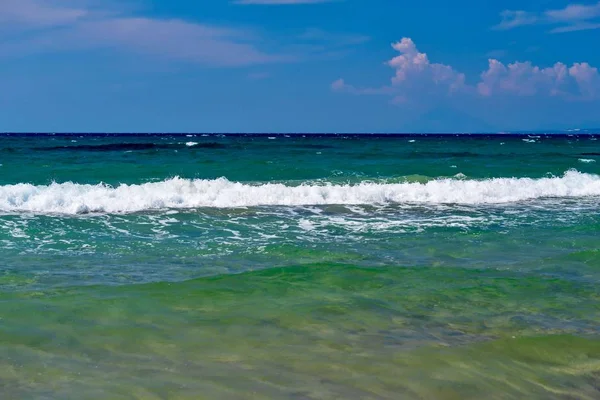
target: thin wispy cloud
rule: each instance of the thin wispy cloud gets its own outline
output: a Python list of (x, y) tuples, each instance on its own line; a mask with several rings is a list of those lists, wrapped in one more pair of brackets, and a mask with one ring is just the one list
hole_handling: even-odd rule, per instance
[(539, 18), (537, 15), (521, 10), (504, 10), (500, 15), (502, 19), (500, 23), (492, 28), (494, 29), (501, 30), (506, 30), (511, 29), (522, 26), (535, 24), (539, 22)]
[(2, 0), (0, 3), (0, 21), (2, 24), (17, 25), (23, 25), (27, 27), (48, 27), (64, 25), (73, 23), (88, 16), (89, 12), (83, 8), (60, 6), (57, 4), (36, 0)]
[(588, 20), (592, 18), (600, 17), (600, 2), (588, 5), (576, 4), (571, 4), (562, 9), (554, 10), (549, 10), (545, 12), (546, 16), (551, 20), (559, 22), (561, 21), (569, 23)]
[(371, 40), (369, 36), (344, 32), (328, 31), (320, 28), (312, 27), (306, 29), (297, 31), (284, 36), (278, 37), (278, 41), (290, 52), (299, 56), (299, 60), (305, 61), (332, 60), (340, 59), (352, 54)]
[(596, 3), (592, 4), (570, 4), (561, 9), (552, 9), (539, 12), (526, 11), (522, 10), (506, 10), (501, 13), (501, 22), (492, 28), (499, 30), (507, 30), (529, 25), (543, 24), (556, 26), (549, 31), (552, 33), (561, 33), (585, 30), (600, 29), (600, 0)]
[(256, 35), (252, 32), (229, 27), (211, 25), (177, 19), (166, 19), (130, 16), (120, 10), (77, 7), (69, 8), (47, 0), (3, 0), (0, 4), (0, 20), (4, 27), (9, 26), (14, 37), (14, 32), (29, 32), (25, 39), (5, 40), (0, 46), (0, 54), (13, 53), (23, 54), (42, 52), (60, 52), (94, 49), (110, 49), (130, 54), (139, 54), (212, 66), (241, 66), (270, 63), (293, 61), (295, 56), (267, 52), (258, 48)]

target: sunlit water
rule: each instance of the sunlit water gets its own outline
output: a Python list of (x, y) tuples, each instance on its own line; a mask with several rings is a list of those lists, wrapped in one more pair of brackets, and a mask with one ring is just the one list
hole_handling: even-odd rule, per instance
[(0, 137), (0, 397), (10, 399), (270, 399), (597, 399), (600, 395), (600, 147), (596, 137), (499, 137), (326, 137), (116, 136)]

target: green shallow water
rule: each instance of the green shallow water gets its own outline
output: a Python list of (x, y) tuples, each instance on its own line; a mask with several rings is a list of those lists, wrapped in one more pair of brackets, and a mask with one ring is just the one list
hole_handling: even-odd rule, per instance
[[(595, 399), (600, 397), (600, 164), (598, 141), (592, 137), (385, 138), (219, 137), (84, 137), (0, 137), (0, 399)], [(284, 189), (305, 187), (315, 204), (294, 204), (299, 193)], [(422, 190), (412, 201), (393, 201), (399, 194)], [(161, 186), (139, 186), (176, 177), (184, 179)], [(367, 184), (365, 192), (353, 200), (354, 185)], [(530, 193), (516, 202), (503, 197)], [(224, 177), (229, 181), (197, 181)], [(120, 182), (132, 187), (116, 190)]]
[(600, 322), (598, 285), (571, 282), (534, 274), (452, 268), (358, 268), (351, 265), (314, 264), (174, 283), (162, 283), (110, 288), (100, 286), (77, 289), (16, 293), (2, 296), (0, 304), (4, 327), (0, 333), (3, 392), (10, 398), (350, 398), (433, 398), (437, 399), (494, 398), (597, 398), (600, 381), (600, 342), (594, 338)]

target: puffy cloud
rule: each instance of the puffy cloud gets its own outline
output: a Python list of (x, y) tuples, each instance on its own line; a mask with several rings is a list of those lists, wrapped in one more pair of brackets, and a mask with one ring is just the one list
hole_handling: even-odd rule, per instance
[(431, 63), (428, 58), (427, 54), (419, 52), (414, 42), (409, 38), (404, 38), (391, 46), (401, 54), (395, 57), (386, 64), (395, 69), (395, 75), (392, 79), (392, 85), (400, 87), (406, 84), (418, 83), (433, 84), (446, 87), (451, 91), (458, 89), (464, 85), (465, 78), (463, 74), (456, 72), (452, 67), (443, 64)]
[(502, 63), (494, 59), (489, 59), (489, 68), (481, 74), (481, 81), (478, 85), (478, 91), (481, 95), (490, 96), (495, 93), (509, 93), (524, 96), (532, 96), (537, 94), (556, 95), (561, 94), (561, 89), (567, 83), (568, 71), (567, 66), (561, 63), (557, 63), (552, 67), (546, 68), (542, 68), (535, 66), (530, 62), (515, 62), (506, 66)]
[(346, 91), (350, 91), (349, 89), (353, 88), (352, 87), (346, 84), (344, 80), (345, 79), (339, 79), (335, 81), (331, 84), (331, 86), (332, 90), (341, 92)]
[(577, 83), (582, 94), (588, 97), (594, 97), (600, 94), (600, 75), (597, 68), (591, 66), (587, 63), (575, 63), (569, 70), (569, 74)]
[(331, 87), (333, 91), (365, 95), (393, 95), (393, 103), (404, 103), (433, 94), (449, 94), (459, 90), (465, 86), (465, 76), (447, 65), (430, 62), (427, 54), (420, 52), (411, 38), (404, 38), (399, 42), (392, 44), (392, 48), (401, 54), (389, 60), (386, 64), (395, 70), (395, 74), (391, 79), (390, 84), (374, 88), (360, 88), (346, 83), (342, 78), (332, 83)]
[(451, 95), (455, 93), (487, 97), (498, 95), (560, 97), (571, 99), (590, 99), (600, 97), (600, 75), (597, 69), (586, 63), (575, 63), (571, 67), (559, 62), (550, 67), (543, 68), (535, 65), (531, 62), (516, 62), (506, 65), (495, 59), (490, 59), (488, 69), (480, 74), (480, 80), (475, 86), (466, 85), (464, 75), (448, 65), (430, 62), (427, 54), (420, 52), (411, 38), (404, 38), (392, 47), (401, 54), (386, 63), (396, 71), (389, 85), (378, 88), (361, 88), (351, 85), (340, 79), (332, 83), (331, 88), (335, 91), (361, 95), (366, 94), (392, 95), (394, 104), (403, 104)]
[(546, 95), (554, 96), (563, 95), (573, 98), (577, 97), (582, 98), (596, 97), (600, 92), (598, 69), (592, 67), (587, 63), (575, 63), (569, 69), (565, 64), (558, 62), (553, 67), (543, 68), (535, 66), (530, 62), (515, 62), (506, 66), (502, 63), (494, 59), (490, 59), (488, 69), (481, 74), (481, 81), (477, 87), (479, 94), (486, 96), (490, 96), (494, 94), (507, 93), (523, 96)]

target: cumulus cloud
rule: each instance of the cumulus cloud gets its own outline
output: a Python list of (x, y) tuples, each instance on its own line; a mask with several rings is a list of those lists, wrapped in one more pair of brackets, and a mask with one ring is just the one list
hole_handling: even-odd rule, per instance
[(419, 51), (412, 39), (404, 38), (399, 42), (392, 44), (392, 48), (400, 54), (385, 63), (393, 69), (395, 73), (389, 84), (375, 88), (365, 87), (361, 88), (348, 84), (342, 79), (333, 82), (331, 87), (334, 91), (368, 95), (394, 95), (393, 102), (398, 103), (414, 100), (425, 96), (438, 94), (445, 95), (461, 90), (465, 85), (465, 78), (464, 74), (456, 72), (451, 66), (430, 62), (428, 55)]
[(570, 4), (561, 9), (552, 9), (539, 12), (531, 12), (520, 10), (505, 10), (500, 15), (502, 19), (500, 23), (493, 28), (505, 30), (511, 29), (527, 25), (540, 24), (556, 25), (550, 32), (555, 33), (560, 33), (584, 30), (596, 29), (600, 28), (600, 0), (596, 3), (587, 5), (581, 4)]
[(175, 19), (164, 19), (144, 17), (130, 17), (116, 11), (60, 6), (50, 0), (1, 0), (0, 5), (0, 21), (5, 25), (12, 25), (12, 31), (31, 32), (26, 37), (11, 41), (5, 41), (0, 47), (0, 53), (13, 52), (28, 52), (70, 51), (85, 49), (108, 48), (125, 52), (141, 54), (208, 65), (223, 66), (241, 66), (294, 60), (292, 56), (271, 54), (258, 49), (255, 36), (247, 31)]
[(506, 65), (494, 59), (489, 59), (489, 69), (481, 74), (481, 81), (477, 87), (479, 94), (486, 96), (502, 93), (506, 93), (524, 96), (544, 95), (549, 96), (567, 96), (573, 98), (591, 98), (600, 93), (599, 76), (598, 70), (587, 63), (575, 63), (570, 68), (559, 62), (552, 67), (542, 68), (535, 66), (530, 62), (517, 62)]
[(597, 68), (591, 66), (587, 63), (575, 63), (569, 70), (569, 76), (573, 78), (577, 83), (582, 94), (590, 97), (594, 97), (600, 93), (600, 75)]
[(488, 96), (501, 92), (514, 94), (524, 96), (532, 96), (537, 94), (556, 95), (562, 93), (562, 89), (567, 83), (567, 79), (569, 75), (567, 66), (561, 63), (556, 63), (553, 67), (543, 68), (534, 65), (530, 62), (515, 62), (506, 66), (502, 63), (494, 59), (489, 59), (489, 68), (481, 74), (481, 81), (478, 85), (478, 91), (481, 95)]
[(420, 52), (411, 38), (404, 38), (391, 46), (401, 54), (395, 57), (386, 64), (395, 69), (395, 75), (392, 79), (392, 86), (398, 86), (409, 85), (417, 81), (432, 83), (439, 86), (446, 87), (450, 91), (459, 89), (464, 85), (465, 77), (464, 75), (455, 71), (452, 67), (442, 64), (430, 62), (427, 54)]
[(480, 80), (474, 87), (466, 84), (465, 75), (448, 65), (431, 62), (426, 54), (419, 51), (411, 38), (404, 38), (392, 47), (401, 54), (386, 63), (396, 71), (390, 84), (379, 88), (360, 88), (347, 83), (341, 78), (331, 84), (331, 90), (359, 95), (368, 94), (394, 95), (393, 103), (404, 103), (418, 100), (423, 96), (447, 96), (457, 93), (473, 96), (490, 97), (496, 95), (531, 96), (548, 96), (582, 100), (600, 97), (600, 76), (598, 69), (586, 63), (574, 63), (571, 67), (559, 62), (550, 67), (539, 67), (530, 62), (516, 62), (506, 65), (495, 59), (490, 59), (488, 69), (480, 74)]

